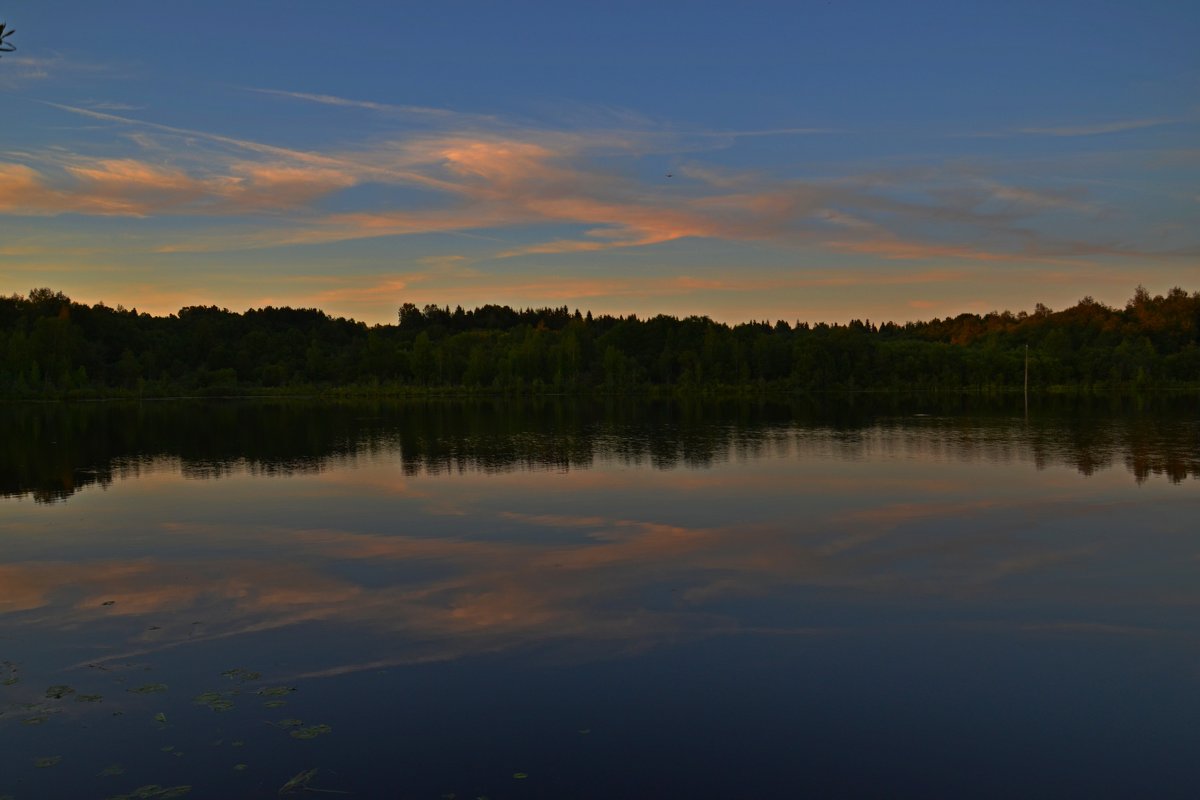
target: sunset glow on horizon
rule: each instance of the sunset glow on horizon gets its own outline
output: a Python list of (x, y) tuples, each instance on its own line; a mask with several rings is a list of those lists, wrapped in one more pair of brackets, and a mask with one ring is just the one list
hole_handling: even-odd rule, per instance
[(1200, 10), (1169, 2), (1102, 8), (1083, 3), (994, 5), (849, 3), (576, 7), (549, 3), (332, 6), (307, 2), (239, 4), (221, 2), (8, 4), (0, 8), (17, 50), (0, 58), (0, 294), (48, 286), (77, 300), (167, 314), (189, 305), (314, 307), (371, 323), (394, 323), (399, 304), (565, 306), (595, 313), (707, 315), (719, 320), (901, 321), (972, 312), (1070, 305), (1086, 295), (1121, 306), (1140, 283), (1153, 292), (1200, 289)]

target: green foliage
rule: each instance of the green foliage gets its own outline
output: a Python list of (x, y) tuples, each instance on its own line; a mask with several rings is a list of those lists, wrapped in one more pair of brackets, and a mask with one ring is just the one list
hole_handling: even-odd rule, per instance
[(584, 316), (565, 307), (517, 310), (493, 304), (472, 310), (406, 303), (399, 309), (397, 324), (371, 326), (311, 309), (266, 308), (237, 313), (214, 307), (187, 307), (168, 317), (76, 303), (49, 288), (0, 299), (0, 396), (23, 397), (213, 395), (349, 390), (376, 393), (482, 392), (507, 394), (666, 391), (703, 394), (726, 391), (923, 390), (1000, 392), (1023, 388), (1027, 346), (1031, 389), (1065, 386), (1090, 389), (1194, 385), (1200, 381), (1200, 294), (1177, 289), (1156, 297), (1139, 287), (1125, 308), (1110, 308), (1088, 297), (1058, 313), (1039, 303), (1033, 313), (991, 312), (901, 325), (855, 320), (846, 325), (752, 322), (731, 326), (705, 318)]

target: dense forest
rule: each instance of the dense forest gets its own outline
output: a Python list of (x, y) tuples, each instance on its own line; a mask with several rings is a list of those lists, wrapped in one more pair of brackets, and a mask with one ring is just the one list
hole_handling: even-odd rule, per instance
[(1124, 308), (1112, 308), (1087, 297), (1066, 310), (1054, 311), (1039, 303), (1032, 313), (993, 312), (902, 324), (853, 320), (847, 324), (750, 322), (730, 326), (705, 317), (594, 316), (563, 308), (520, 309), (491, 305), (471, 310), (404, 303), (395, 324), (372, 326), (312, 309), (264, 308), (238, 313), (215, 307), (185, 307), (172, 316), (157, 317), (131, 309), (77, 303), (47, 288), (0, 298), (0, 394), (10, 397), (162, 396), (338, 391), (380, 393), (478, 392), (503, 394), (757, 391), (910, 390), (1004, 392), (1023, 388), (1027, 351), (1031, 390), (1200, 386), (1200, 293), (1177, 288), (1155, 297), (1140, 286)]

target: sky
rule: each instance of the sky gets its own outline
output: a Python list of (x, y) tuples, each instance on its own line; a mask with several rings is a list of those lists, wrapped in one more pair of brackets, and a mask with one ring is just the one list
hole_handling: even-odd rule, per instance
[(721, 321), (906, 321), (973, 312), (1067, 307), (1085, 296), (1120, 307), (1141, 284), (1153, 293), (1200, 288), (1200, 6), (1183, 2), (683, 2), (253, 2), (0, 0), (16, 51), (0, 57), (0, 295), (46, 286), (83, 301), (167, 315), (189, 305), (314, 307), (371, 323), (394, 323), (399, 304), (561, 306), (614, 314), (708, 315)]

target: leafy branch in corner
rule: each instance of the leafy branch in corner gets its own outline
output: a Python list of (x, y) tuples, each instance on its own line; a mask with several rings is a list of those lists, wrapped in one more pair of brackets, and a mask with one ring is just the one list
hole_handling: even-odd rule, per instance
[(16, 31), (6, 27), (6, 23), (0, 23), (0, 53), (15, 52), (15, 45), (6, 40)]

